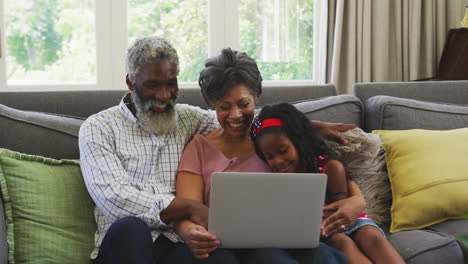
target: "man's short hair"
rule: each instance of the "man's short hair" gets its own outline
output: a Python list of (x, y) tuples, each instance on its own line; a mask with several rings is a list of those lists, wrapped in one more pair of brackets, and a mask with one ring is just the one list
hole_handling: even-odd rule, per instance
[(156, 37), (144, 37), (136, 40), (132, 46), (128, 48), (126, 60), (126, 71), (129, 77), (129, 79), (133, 84), (135, 81), (136, 75), (142, 66), (148, 63), (154, 63), (162, 61), (169, 61), (177, 66), (177, 75), (179, 72), (179, 61), (178, 57), (177, 52), (170, 43), (166, 40), (162, 38)]

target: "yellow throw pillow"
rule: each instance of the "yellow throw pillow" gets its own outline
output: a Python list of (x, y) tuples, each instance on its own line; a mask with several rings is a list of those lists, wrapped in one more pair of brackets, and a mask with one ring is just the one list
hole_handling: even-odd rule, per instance
[(392, 190), (393, 200), (391, 210), (391, 223), (390, 232), (423, 228), (452, 218), (461, 218), (462, 213), (468, 213), (468, 128), (443, 131), (423, 130), (419, 129), (409, 130), (377, 130), (372, 132), (380, 135), (385, 152), (387, 168)]

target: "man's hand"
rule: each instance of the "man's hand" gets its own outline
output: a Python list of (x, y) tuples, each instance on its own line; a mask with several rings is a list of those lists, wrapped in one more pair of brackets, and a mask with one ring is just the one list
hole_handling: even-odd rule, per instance
[(337, 142), (341, 144), (348, 144), (348, 141), (338, 133), (353, 129), (358, 127), (354, 124), (332, 123), (317, 121), (312, 121), (311, 123), (312, 125), (317, 131), (321, 137), (330, 140)]
[(208, 224), (208, 214), (209, 212), (208, 207), (197, 201), (182, 198), (178, 197), (175, 197), (166, 209), (161, 212), (160, 215), (161, 220), (165, 223), (169, 223), (175, 221), (186, 219), (190, 219), (197, 224), (207, 228)]
[(209, 233), (203, 226), (198, 225), (191, 223), (187, 223), (181, 232), (179, 233), (181, 237), (185, 242), (191, 251), (195, 258), (200, 259), (204, 259), (208, 258), (209, 254), (216, 249), (220, 242), (219, 241), (214, 234)]
[(199, 202), (191, 200), (194, 203), (191, 203), (190, 215), (189, 219), (193, 221), (195, 223), (199, 225), (200, 225), (206, 229), (208, 228), (208, 224), (209, 210), (207, 206)]

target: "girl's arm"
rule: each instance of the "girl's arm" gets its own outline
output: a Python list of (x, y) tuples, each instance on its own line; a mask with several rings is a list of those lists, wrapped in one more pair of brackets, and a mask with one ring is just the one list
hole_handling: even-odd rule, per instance
[(360, 187), (352, 180), (349, 181), (350, 189), (349, 187), (350, 192), (350, 196), (355, 196), (361, 199), (361, 203), (362, 210), (364, 210), (366, 206), (366, 202), (363, 194), (361, 191)]
[(324, 172), (328, 177), (326, 194), (327, 198), (327, 203), (331, 203), (347, 198), (349, 195), (348, 181), (346, 176), (346, 172), (344, 167), (342, 163), (338, 160), (330, 159), (326, 164)]
[[(352, 179), (349, 183), (349, 187), (350, 197), (335, 202), (327, 205), (324, 207), (324, 211), (329, 211), (333, 212), (322, 224), (322, 235), (327, 237), (335, 233), (342, 232), (347, 229), (351, 227), (364, 210), (366, 203), (363, 195), (359, 187)], [(344, 229), (343, 231), (342, 225), (344, 225)]]
[[(219, 242), (214, 234), (208, 233), (207, 228), (208, 209), (205, 205), (206, 211), (205, 218), (202, 222), (206, 224), (202, 225), (197, 225), (191, 220), (184, 220), (178, 221), (175, 225), (175, 231), (186, 243), (195, 257), (198, 259), (203, 259), (207, 258), (209, 253), (216, 249)], [(176, 197), (192, 200), (203, 203), (203, 192), (204, 188), (202, 176), (192, 173), (183, 171), (178, 173), (176, 184)]]

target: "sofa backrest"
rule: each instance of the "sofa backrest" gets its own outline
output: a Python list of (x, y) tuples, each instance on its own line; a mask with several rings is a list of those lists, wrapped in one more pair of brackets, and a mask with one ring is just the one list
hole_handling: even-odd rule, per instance
[(365, 129), (369, 132), (373, 130), (397, 130), (418, 129), (441, 130), (447, 130), (468, 127), (468, 106), (437, 103), (411, 99), (388, 96), (374, 96), (367, 100), (367, 104), (365, 112), (366, 120)]
[[(0, 103), (13, 108), (22, 110), (44, 112), (85, 118), (100, 111), (119, 104), (122, 97), (129, 90), (72, 90), (70, 91), (0, 91)], [(263, 91), (258, 103), (259, 106), (270, 103), (280, 101), (292, 102), (301, 100), (318, 98), (335, 95), (337, 94), (335, 86), (331, 84), (325, 85), (287, 86), (269, 86), (263, 87)], [(209, 109), (201, 95), (200, 88), (184, 88), (179, 89), (179, 94), (178, 103), (184, 103), (198, 106), (204, 109)]]
[[(392, 108), (378, 108), (381, 106), (376, 102), (382, 102), (382, 100), (373, 100), (376, 96), (389, 96), (393, 102), (398, 98), (403, 99), (416, 100), (422, 102), (429, 102), (442, 104), (459, 105), (468, 105), (468, 81), (424, 81), (422, 82), (388, 82), (366, 83), (356, 83), (354, 86), (354, 95), (359, 98), (362, 104), (363, 110), (362, 122), (365, 131), (371, 131), (375, 129), (383, 129), (385, 118), (382, 114), (382, 109), (394, 109)], [(413, 126), (405, 125), (393, 127), (387, 122), (387, 129), (404, 129), (403, 127), (411, 127), (415, 128), (419, 125), (423, 128), (430, 129), (435, 122), (427, 125), (416, 123)], [(405, 117), (401, 120), (406, 124), (411, 121)], [(368, 109), (371, 103), (372, 99), (372, 109)], [(403, 113), (409, 113), (412, 111), (403, 111)], [(386, 102), (386, 106), (391, 105)]]
[(465, 105), (468, 105), (468, 80), (463, 81), (446, 81), (398, 82), (386, 82), (364, 83), (355, 83), (353, 91), (355, 96), (359, 98), (364, 106), (368, 99), (374, 96), (381, 95), (403, 98), (434, 102)]

